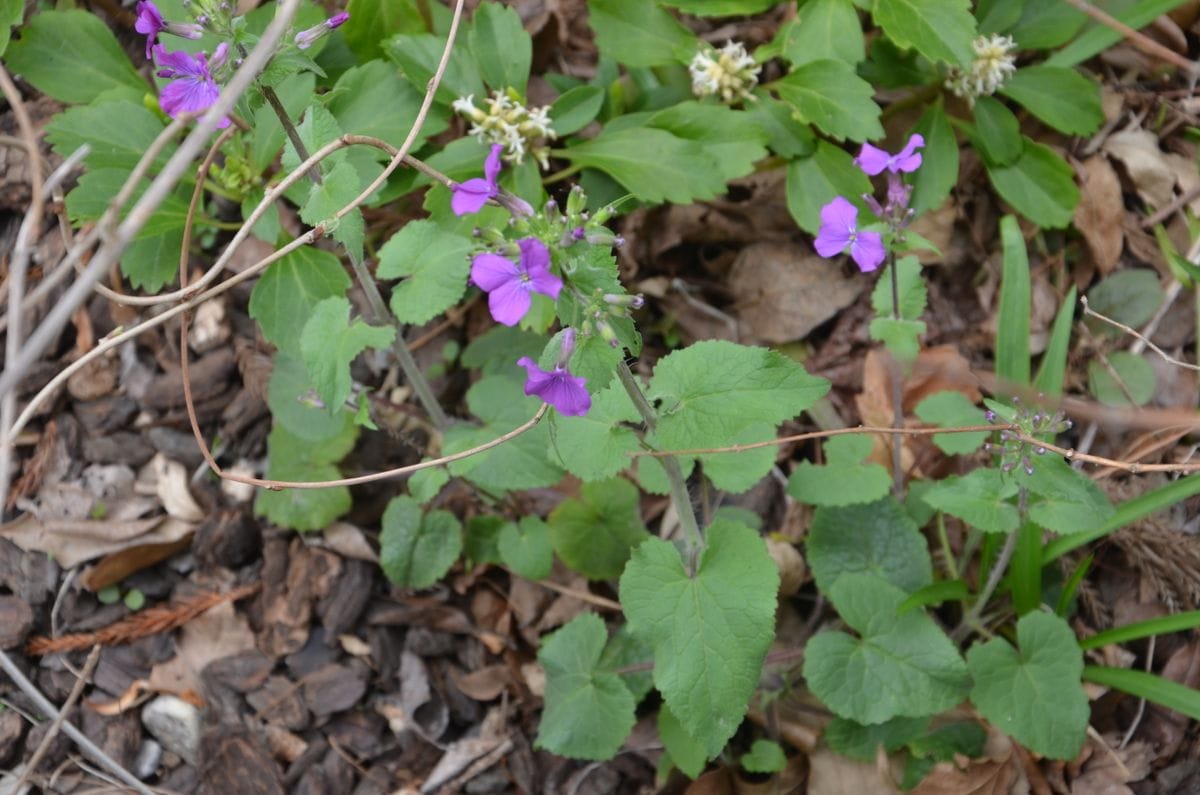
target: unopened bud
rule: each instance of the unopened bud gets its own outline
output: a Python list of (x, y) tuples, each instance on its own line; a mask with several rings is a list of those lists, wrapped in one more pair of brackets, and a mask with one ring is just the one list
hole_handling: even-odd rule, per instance
[(502, 189), (495, 198), (498, 204), (506, 209), (515, 217), (531, 217), (535, 214), (531, 205), (523, 199)]
[(584, 211), (586, 207), (586, 195), (580, 186), (574, 185), (570, 191), (567, 199), (566, 212), (569, 218), (577, 215)]
[(607, 303), (613, 306), (635, 309), (641, 309), (644, 305), (644, 297), (640, 294), (629, 295), (605, 294), (602, 299)]
[(349, 18), (349, 14), (343, 11), (336, 14), (319, 24), (296, 34), (294, 42), (299, 49), (307, 49), (319, 39), (346, 22)]
[(557, 362), (557, 368), (565, 369), (574, 351), (576, 342), (576, 333), (574, 328), (568, 327), (563, 330), (561, 341), (560, 351)]
[(601, 338), (614, 348), (620, 347), (620, 343), (615, 333), (610, 324), (598, 318), (595, 322), (596, 330)]

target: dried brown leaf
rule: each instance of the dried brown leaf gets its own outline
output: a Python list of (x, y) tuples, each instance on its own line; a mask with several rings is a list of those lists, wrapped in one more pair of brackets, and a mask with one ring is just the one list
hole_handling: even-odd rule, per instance
[(1124, 243), (1122, 222), (1125, 211), (1122, 200), (1120, 181), (1116, 172), (1104, 156), (1096, 155), (1083, 162), (1079, 172), (1081, 180), (1080, 200), (1074, 214), (1074, 224), (1083, 236), (1096, 266), (1103, 275), (1110, 273), (1119, 263)]

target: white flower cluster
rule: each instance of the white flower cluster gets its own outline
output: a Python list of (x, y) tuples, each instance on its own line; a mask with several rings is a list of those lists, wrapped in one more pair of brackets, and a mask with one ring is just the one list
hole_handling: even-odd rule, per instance
[(716, 94), (725, 104), (734, 104), (743, 100), (756, 101), (751, 92), (756, 85), (761, 68), (747, 52), (743, 44), (731, 41), (718, 51), (707, 46), (695, 55), (689, 66), (693, 93), (700, 98)]
[(505, 148), (503, 159), (514, 164), (522, 163), (527, 152), (533, 156), (544, 170), (548, 168), (549, 147), (546, 142), (557, 137), (548, 114), (549, 107), (527, 108), (512, 94), (496, 90), (488, 101), (486, 111), (475, 106), (473, 95), (458, 98), (452, 104), (453, 110), (473, 122), (469, 132), (485, 144), (502, 144)]
[(957, 67), (952, 70), (944, 85), (957, 96), (965, 99), (973, 106), (976, 97), (990, 95), (1000, 88), (1015, 71), (1015, 57), (1013, 53), (1017, 46), (1011, 36), (992, 35), (980, 36), (974, 40), (973, 45), (976, 56), (969, 70), (965, 71)]

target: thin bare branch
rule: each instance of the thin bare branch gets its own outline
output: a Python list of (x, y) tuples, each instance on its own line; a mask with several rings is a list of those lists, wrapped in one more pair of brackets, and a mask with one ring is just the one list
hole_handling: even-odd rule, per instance
[(1085, 315), (1093, 317), (1132, 336), (1143, 343), (1143, 345), (1156, 353), (1168, 363), (1181, 368), (1193, 371), (1200, 371), (1200, 366), (1195, 365), (1172, 357), (1141, 333), (1129, 326), (1106, 316), (1092, 309), (1089, 304), (1086, 296), (1079, 297)]
[(59, 733), (66, 715), (78, 700), (84, 688), (91, 678), (99, 658), (102, 647), (98, 644), (93, 646), (86, 660), (85, 664), (62, 707), (36, 749), (25, 765), (21, 777), (12, 789), (13, 792), (21, 792), (22, 786), (37, 767), (48, 750), (52, 741)]

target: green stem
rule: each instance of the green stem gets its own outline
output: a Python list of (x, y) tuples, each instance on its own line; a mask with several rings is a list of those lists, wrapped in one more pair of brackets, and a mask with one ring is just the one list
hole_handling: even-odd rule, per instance
[(437, 430), (445, 429), (448, 419), (430, 385), (404, 342), (401, 325), (387, 309), (376, 284), (359, 255), (350, 249), (346, 249), (349, 256), (356, 276), (367, 300), (371, 319), (375, 325), (391, 324), (397, 331), (391, 349), (406, 377)]
[[(703, 540), (692, 503), (682, 471), (675, 456), (658, 458), (666, 473), (670, 488), (670, 495), (685, 532), (685, 546), (689, 576), (695, 573)], [(619, 379), (641, 416), (648, 431), (654, 433), (657, 423), (657, 414), (646, 398), (626, 362), (622, 359), (617, 366), (617, 374)]]
[[(891, 381), (893, 409), (893, 428), (900, 430), (904, 428), (904, 415), (902, 403), (903, 398), (901, 364), (893, 354), (893, 364)], [(903, 497), (904, 487), (902, 465), (902, 453), (903, 435), (898, 433), (892, 436), (893, 491), (898, 500)], [(892, 298), (892, 318), (898, 322), (900, 318), (897, 265), (894, 251), (889, 249), (888, 256)]]
[[(554, 173), (543, 178), (543, 185), (547, 185), (562, 181), (581, 171), (583, 167), (581, 165), (575, 164)], [(557, 156), (561, 155), (563, 150), (553, 150), (551, 154)]]
[(956, 562), (955, 557), (951, 548), (946, 530), (944, 515), (940, 511), (937, 516), (937, 532), (939, 543), (941, 549), (943, 561), (949, 579), (956, 580), (960, 577), (959, 569)]
[[(310, 155), (299, 134), (277, 94), (272, 87), (258, 82), (256, 86), (279, 120), (287, 137), (292, 144), (301, 162), (306, 161)], [(307, 176), (316, 184), (322, 184), (322, 178), (319, 166), (315, 166), (307, 172)], [(248, 57), (244, 46), (238, 43), (237, 47), (242, 58)]]

